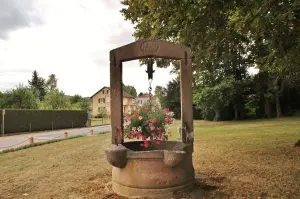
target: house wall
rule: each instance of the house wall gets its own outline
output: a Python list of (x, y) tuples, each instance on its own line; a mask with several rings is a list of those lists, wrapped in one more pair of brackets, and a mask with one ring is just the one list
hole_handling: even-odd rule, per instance
[(136, 104), (135, 103), (133, 100), (133, 98), (129, 98), (125, 97), (123, 99), (123, 113), (127, 113), (133, 110), (134, 110)]
[[(94, 96), (92, 98), (92, 116), (95, 117), (99, 112), (99, 111), (103, 110), (103, 109), (107, 111), (107, 113), (110, 113), (110, 90), (109, 88), (105, 88), (102, 90)], [(104, 104), (103, 99), (105, 99), (105, 103)], [(99, 101), (100, 98), (100, 103)]]

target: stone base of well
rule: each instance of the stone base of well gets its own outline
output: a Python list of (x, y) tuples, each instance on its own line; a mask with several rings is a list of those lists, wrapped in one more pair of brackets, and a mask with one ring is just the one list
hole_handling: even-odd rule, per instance
[(112, 183), (112, 188), (114, 192), (120, 195), (130, 198), (141, 198), (146, 199), (144, 198), (151, 199), (165, 199), (174, 195), (174, 193), (182, 193), (180, 192), (188, 193), (192, 191), (195, 187), (195, 181), (193, 181), (189, 183), (184, 185), (180, 185), (175, 187), (156, 189), (143, 189), (139, 188), (129, 187), (119, 184), (115, 182)]
[(183, 143), (174, 141), (168, 141), (159, 145), (155, 145), (151, 150), (140, 147), (140, 142), (128, 142), (121, 145), (109, 147), (105, 150), (108, 161), (113, 165), (112, 174), (113, 190), (120, 195), (131, 198), (166, 198), (166, 196), (170, 196), (175, 192), (187, 192), (194, 188), (195, 180), (195, 176), (192, 161), (192, 145), (187, 145)]

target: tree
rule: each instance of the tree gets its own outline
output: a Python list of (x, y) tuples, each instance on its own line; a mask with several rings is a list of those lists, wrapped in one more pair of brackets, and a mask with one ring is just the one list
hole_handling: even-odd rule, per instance
[(79, 102), (81, 110), (87, 111), (87, 112), (91, 111), (91, 103), (89, 99), (85, 98), (84, 98)]
[(70, 98), (71, 104), (73, 104), (81, 102), (83, 100), (82, 96), (81, 96), (77, 94), (76, 94)]
[(42, 102), (41, 109), (58, 110), (64, 110), (69, 109), (71, 108), (71, 104), (67, 97), (66, 97), (62, 91), (56, 90), (52, 90), (54, 91), (50, 91), (45, 97), (44, 101)]
[(166, 93), (165, 88), (164, 88), (160, 86), (156, 86), (156, 87), (154, 92), (157, 97), (158, 97), (161, 107), (165, 107), (165, 101)]
[(221, 117), (221, 113), (222, 109), (229, 105), (232, 101), (232, 98), (234, 94), (232, 88), (235, 81), (233, 77), (230, 77), (225, 79), (220, 83), (213, 87), (206, 87), (204, 88), (194, 96), (194, 101), (195, 103), (201, 110), (204, 118), (207, 118), (207, 116), (212, 109), (215, 113), (214, 121), (220, 121)]
[(54, 91), (52, 90), (57, 89), (57, 83), (58, 79), (56, 78), (55, 74), (50, 74), (52, 75), (49, 75), (47, 82), (46, 80), (46, 85), (47, 91)]
[(123, 84), (123, 91), (124, 91), (129, 94), (133, 96), (133, 97), (137, 97), (137, 92), (135, 88), (135, 87), (127, 85), (127, 86)]
[(17, 87), (5, 93), (1, 94), (0, 99), (0, 108), (2, 109), (6, 108), (11, 109), (38, 109), (39, 99), (37, 94), (35, 93), (30, 89), (22, 85), (18, 85)]
[(32, 79), (27, 81), (29, 82), (27, 83), (29, 83), (31, 90), (32, 88), (34, 92), (39, 92), (39, 97), (41, 101), (43, 100), (46, 94), (46, 89), (45, 80), (41, 77), (39, 77), (37, 71), (35, 70), (32, 75)]
[(139, 97), (145, 94), (142, 92), (140, 92), (138, 96)]
[(181, 109), (180, 92), (180, 81), (177, 79), (173, 79), (173, 80), (168, 82), (165, 92), (166, 92), (165, 101), (165, 107), (168, 108), (174, 112), (174, 117), (176, 118), (180, 118), (181, 114)]

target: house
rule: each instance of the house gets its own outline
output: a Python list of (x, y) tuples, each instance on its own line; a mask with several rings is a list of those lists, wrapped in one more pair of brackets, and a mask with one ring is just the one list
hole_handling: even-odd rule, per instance
[[(145, 103), (150, 101), (149, 96), (149, 95), (150, 94), (146, 93), (142, 95), (137, 97), (135, 100), (138, 106), (143, 106)], [(156, 103), (156, 104), (160, 105), (158, 97), (154, 96), (152, 96), (152, 103)]]
[[(92, 116), (94, 117), (99, 114), (104, 113), (110, 114), (111, 110), (110, 103), (110, 88), (108, 87), (104, 87), (98, 91), (92, 96), (90, 97), (92, 105)], [(134, 109), (136, 105), (134, 99), (134, 97), (129, 94), (125, 92), (123, 92), (123, 112), (126, 113)]]

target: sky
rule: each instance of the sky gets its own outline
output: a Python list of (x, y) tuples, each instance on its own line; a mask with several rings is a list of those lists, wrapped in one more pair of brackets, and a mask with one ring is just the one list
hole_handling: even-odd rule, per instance
[[(31, 77), (35, 69), (41, 77), (46, 78), (51, 74), (55, 74), (58, 79), (58, 87), (68, 95), (80, 94), (85, 97), (91, 96), (103, 87), (110, 85), (109, 61), (109, 51), (120, 46), (125, 45), (134, 41), (132, 35), (134, 31), (134, 25), (130, 22), (125, 20), (119, 11), (123, 8), (119, 0), (0, 0), (0, 91), (5, 91), (14, 88), (19, 84), (28, 85), (28, 81)], [(123, 63), (123, 84), (134, 86), (138, 92), (147, 92), (148, 88), (147, 74), (145, 72), (146, 66), (140, 66), (137, 60)], [(164, 86), (176, 76), (170, 74), (171, 68), (165, 69), (155, 68), (156, 72), (154, 74), (152, 87), (158, 86)]]

